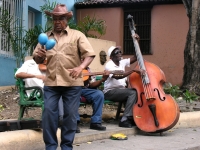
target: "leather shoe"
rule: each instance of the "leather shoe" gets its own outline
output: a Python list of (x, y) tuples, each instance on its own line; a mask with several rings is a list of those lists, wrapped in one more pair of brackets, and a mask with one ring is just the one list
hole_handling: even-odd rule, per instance
[(76, 133), (80, 133), (80, 129), (79, 128), (77, 124)]
[(128, 119), (132, 126), (136, 126), (135, 121), (132, 119)]
[(102, 131), (106, 130), (106, 127), (103, 126), (99, 123), (91, 123), (90, 125), (90, 129), (92, 129)]
[(132, 125), (128, 119), (122, 122), (120, 120), (119, 124), (119, 127), (132, 128)]

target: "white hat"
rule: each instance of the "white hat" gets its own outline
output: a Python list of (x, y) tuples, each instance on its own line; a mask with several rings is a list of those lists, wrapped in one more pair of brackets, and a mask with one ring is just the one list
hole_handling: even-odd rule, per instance
[(111, 46), (108, 50), (108, 55), (110, 58), (111, 53), (116, 49), (119, 47)]

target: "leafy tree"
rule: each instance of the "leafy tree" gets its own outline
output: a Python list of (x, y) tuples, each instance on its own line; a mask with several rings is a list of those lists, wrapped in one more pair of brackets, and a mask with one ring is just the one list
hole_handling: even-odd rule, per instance
[(182, 0), (184, 5), (186, 9), (187, 15), (189, 19), (189, 31), (188, 29), (187, 39), (184, 51), (184, 72), (182, 88), (185, 89), (189, 89), (187, 90), (192, 91), (199, 95), (200, 95), (200, 0)]

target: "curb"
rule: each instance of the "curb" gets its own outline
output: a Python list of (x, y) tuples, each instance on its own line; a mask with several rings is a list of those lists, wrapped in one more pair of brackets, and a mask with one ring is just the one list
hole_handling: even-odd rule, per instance
[[(32, 148), (37, 146), (38, 145), (44, 145), (42, 135), (42, 130), (18, 130), (16, 131), (1, 132), (0, 135), (0, 140), (1, 150), (27, 150), (27, 147)], [(110, 138), (111, 135), (117, 133), (123, 133), (126, 135), (138, 134), (136, 133), (140, 131), (136, 128), (138, 127), (130, 128), (121, 128), (114, 124), (108, 125), (107, 123), (107, 131), (99, 131), (87, 129), (83, 129), (83, 132), (80, 133), (75, 135), (74, 144), (86, 143), (86, 142)], [(193, 112), (188, 112), (180, 113), (180, 117), (178, 122), (175, 126), (174, 128), (179, 128), (200, 127), (200, 111), (197, 111)], [(60, 139), (60, 130), (58, 130), (57, 135), (58, 139)]]
[(188, 112), (180, 113), (180, 117), (178, 122), (174, 127), (174, 128), (187, 127), (185, 128), (196, 127), (200, 127), (200, 111), (197, 111), (193, 112)]

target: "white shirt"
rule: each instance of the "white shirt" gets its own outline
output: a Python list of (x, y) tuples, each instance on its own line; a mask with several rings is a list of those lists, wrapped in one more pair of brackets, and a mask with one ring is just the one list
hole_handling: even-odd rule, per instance
[[(29, 60), (28, 60), (23, 63), (25, 64), (21, 64), (23, 65), (16, 71), (15, 75), (16, 77), (16, 74), (23, 72), (25, 73), (37, 75), (45, 75), (45, 73), (41, 72), (39, 69), (39, 67), (33, 59)], [(35, 78), (27, 78), (22, 80), (26, 81), (25, 82), (25, 87), (39, 86), (43, 88), (44, 85), (43, 80)], [(28, 90), (27, 93), (28, 97), (29, 96), (32, 90)]]
[[(110, 74), (106, 81), (104, 83), (104, 88), (103, 93), (105, 94), (107, 91), (112, 90), (118, 88), (125, 88), (126, 84), (127, 77), (126, 79), (126, 77), (121, 79), (118, 79), (112, 78), (113, 74)], [(112, 71), (118, 70), (122, 70), (125, 71), (125, 67), (130, 67), (130, 58), (126, 59), (123, 59), (119, 62), (119, 66), (118, 66), (111, 60), (108, 61), (105, 66), (105, 70)]]

